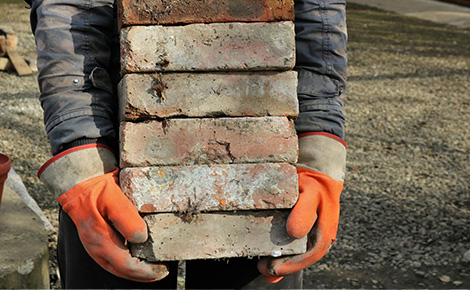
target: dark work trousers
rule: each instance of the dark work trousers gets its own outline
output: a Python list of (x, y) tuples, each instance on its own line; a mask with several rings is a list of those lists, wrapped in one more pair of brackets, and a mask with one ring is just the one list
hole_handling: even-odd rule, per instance
[(177, 271), (177, 262), (168, 263), (170, 274), (162, 280), (156, 283), (143, 283), (135, 282), (120, 278), (108, 272), (102, 268), (88, 255), (81, 242), (75, 225), (69, 216), (65, 212), (61, 210), (59, 216), (59, 230), (57, 254), (62, 286), (63, 289), (102, 289), (104, 288), (111, 289), (172, 289), (176, 285)]
[[(142, 283), (120, 278), (108, 272), (99, 266), (88, 254), (81, 243), (74, 223), (66, 213), (61, 210), (59, 217), (58, 261), (61, 277), (62, 289), (69, 289), (176, 289), (178, 269), (177, 262), (167, 262), (170, 274), (163, 280), (151, 283)], [(263, 277), (256, 268), (258, 258), (233, 258), (235, 259), (212, 260), (195, 260), (186, 262), (186, 289), (302, 289), (302, 272), (286, 277), (276, 284), (270, 284), (265, 282)]]

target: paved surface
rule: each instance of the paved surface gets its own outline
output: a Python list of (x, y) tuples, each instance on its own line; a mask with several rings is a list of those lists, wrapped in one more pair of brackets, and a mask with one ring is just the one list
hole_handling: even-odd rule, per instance
[(443, 24), (451, 25), (466, 29), (470, 28), (470, 8), (462, 6), (431, 0), (396, 0), (392, 1), (380, 0), (348, 0), (349, 3), (359, 4), (374, 7), (379, 9), (417, 18)]
[(49, 289), (48, 250), (48, 241), (44, 226), (40, 219), (21, 199), (16, 193), (5, 185), (0, 210), (0, 289)]

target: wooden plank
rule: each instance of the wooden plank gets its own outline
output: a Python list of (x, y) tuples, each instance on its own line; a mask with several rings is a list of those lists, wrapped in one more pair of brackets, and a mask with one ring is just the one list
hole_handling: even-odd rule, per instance
[(18, 41), (18, 37), (9, 26), (0, 26), (0, 56), (4, 56), (6, 53), (6, 46), (9, 46), (16, 50), (17, 49)]
[(7, 46), (15, 50), (17, 49), (18, 41), (18, 36), (15, 34), (6, 34), (6, 46)]
[(13, 68), (12, 65), (11, 61), (6, 57), (0, 57), (0, 70), (3, 71), (9, 70)]
[(0, 57), (5, 55), (6, 53), (6, 39), (5, 35), (0, 35)]
[(19, 54), (16, 50), (8, 46), (7, 45), (6, 50), (9, 58), (18, 74), (19, 76), (29, 75), (33, 74), (32, 70), (26, 62)]

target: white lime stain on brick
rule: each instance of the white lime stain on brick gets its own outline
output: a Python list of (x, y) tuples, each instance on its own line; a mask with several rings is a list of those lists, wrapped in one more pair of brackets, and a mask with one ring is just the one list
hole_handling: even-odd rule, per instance
[(158, 167), (126, 168), (121, 171), (121, 187), (140, 212), (177, 212), (186, 211), (195, 206), (200, 211), (237, 210), (283, 208), (291, 208), (297, 200), (298, 196), (297, 174), (294, 166), (287, 164), (245, 164), (189, 166), (183, 167)]

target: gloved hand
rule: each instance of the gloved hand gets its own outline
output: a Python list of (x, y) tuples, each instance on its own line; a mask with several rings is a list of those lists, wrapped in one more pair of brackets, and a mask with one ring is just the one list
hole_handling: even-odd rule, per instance
[(335, 242), (339, 219), (339, 213), (340, 197), (343, 187), (346, 153), (345, 142), (333, 135), (322, 133), (308, 133), (299, 136), (299, 160), (297, 164), (297, 169), (299, 180), (299, 199), (290, 214), (287, 221), (287, 233), (294, 238), (301, 238), (308, 234), (307, 252), (303, 254), (277, 258), (262, 258), (258, 264), (259, 271), (264, 275), (267, 282), (276, 284), (283, 276), (295, 273), (311, 265), (321, 259)]
[(119, 277), (140, 282), (151, 282), (162, 279), (169, 273), (166, 265), (156, 264), (149, 264), (131, 256), (125, 245), (125, 240), (134, 243), (141, 243), (146, 241), (148, 236), (147, 225), (131, 202), (122, 192), (118, 184), (118, 174), (119, 170), (113, 153), (105, 146), (98, 144), (90, 144), (72, 148), (57, 155), (41, 167), (38, 173), (39, 177), (54, 194), (59, 195), (57, 199), (63, 210), (70, 216), (77, 228), (80, 239), (86, 251), (102, 268)]

